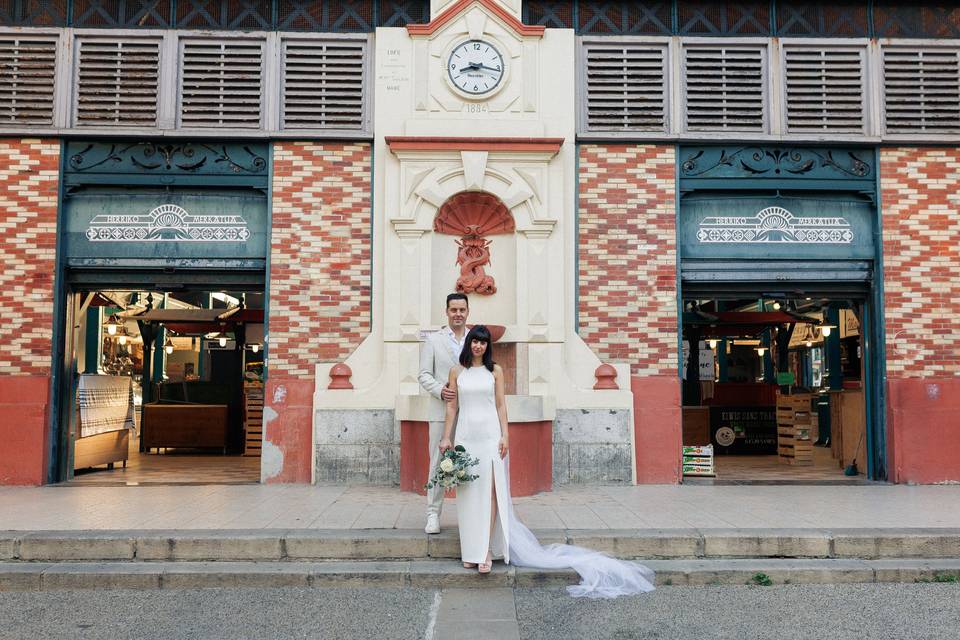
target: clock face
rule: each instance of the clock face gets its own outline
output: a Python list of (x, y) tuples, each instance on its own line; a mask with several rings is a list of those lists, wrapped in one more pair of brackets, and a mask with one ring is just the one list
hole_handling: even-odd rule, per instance
[(494, 45), (482, 40), (468, 40), (455, 47), (450, 55), (448, 62), (448, 75), (453, 84), (463, 92), (473, 95), (482, 95), (493, 91), (500, 83), (503, 77), (505, 69), (503, 58)]

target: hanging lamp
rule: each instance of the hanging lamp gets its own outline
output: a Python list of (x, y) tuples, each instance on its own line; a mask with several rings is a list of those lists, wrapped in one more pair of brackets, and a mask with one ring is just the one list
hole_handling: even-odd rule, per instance
[(108, 335), (113, 336), (117, 335), (118, 327), (120, 326), (120, 322), (116, 314), (112, 314), (109, 318), (106, 324), (107, 331)]

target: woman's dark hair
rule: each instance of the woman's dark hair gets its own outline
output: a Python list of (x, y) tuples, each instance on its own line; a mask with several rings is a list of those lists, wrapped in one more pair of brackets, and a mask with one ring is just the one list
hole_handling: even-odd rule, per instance
[(471, 347), (473, 341), (476, 340), (487, 344), (487, 348), (484, 353), (482, 358), (483, 364), (489, 371), (493, 372), (494, 368), (494, 362), (492, 358), (491, 335), (488, 329), (483, 325), (475, 325), (468, 333), (465, 338), (464, 345), (459, 358), (459, 363), (466, 368), (471, 368), (473, 358)]

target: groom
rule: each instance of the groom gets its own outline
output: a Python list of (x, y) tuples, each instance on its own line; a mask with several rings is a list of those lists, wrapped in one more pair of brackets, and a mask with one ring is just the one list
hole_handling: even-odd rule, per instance
[[(456, 390), (446, 387), (450, 370), (458, 361), (466, 335), (466, 322), (469, 311), (468, 297), (462, 293), (450, 293), (446, 299), (446, 309), (447, 325), (426, 338), (421, 353), (418, 379), (421, 387), (436, 399), (430, 402), (429, 442), (430, 466), (428, 478), (432, 475), (439, 462), (439, 443), (443, 434), (446, 407), (445, 403), (455, 399)], [(444, 489), (439, 485), (427, 490), (427, 517), (425, 533), (435, 534), (440, 532), (439, 519), (444, 497)]]

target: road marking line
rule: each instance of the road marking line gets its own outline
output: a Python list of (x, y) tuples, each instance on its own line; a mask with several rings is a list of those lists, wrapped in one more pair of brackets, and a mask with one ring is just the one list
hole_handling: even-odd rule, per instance
[(424, 640), (434, 640), (435, 628), (442, 598), (441, 591), (438, 590), (435, 594), (434, 600), (428, 615), (428, 624), (425, 631)]

